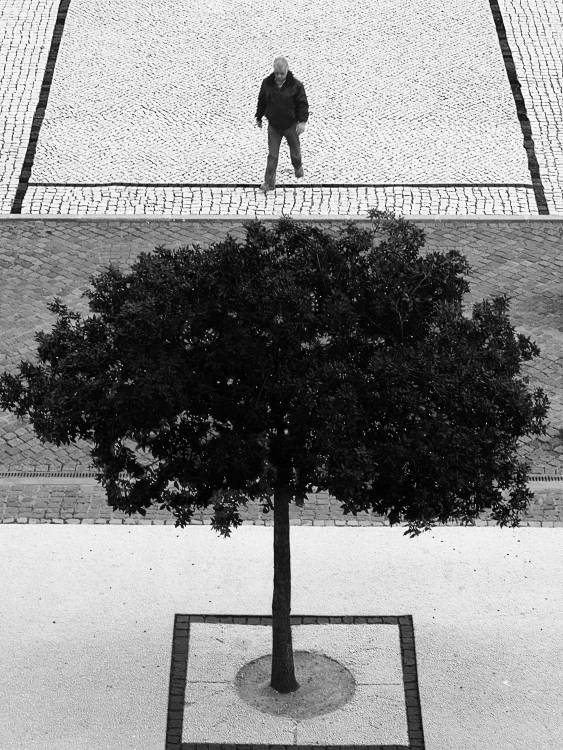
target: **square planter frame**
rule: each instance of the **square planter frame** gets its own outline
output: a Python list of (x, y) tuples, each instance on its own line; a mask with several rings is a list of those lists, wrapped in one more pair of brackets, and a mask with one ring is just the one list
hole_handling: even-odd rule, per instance
[(176, 614), (174, 623), (165, 750), (353, 750), (425, 750), (418, 680), (413, 620), (411, 615), (393, 616), (333, 616), (291, 615), (291, 625), (332, 624), (347, 624), (351, 626), (365, 624), (392, 624), (398, 626), (407, 724), (408, 745), (294, 745), (222, 743), (187, 743), (182, 741), (184, 716), (184, 707), (189, 651), (190, 626), (191, 622), (272, 626), (272, 616), (235, 615)]

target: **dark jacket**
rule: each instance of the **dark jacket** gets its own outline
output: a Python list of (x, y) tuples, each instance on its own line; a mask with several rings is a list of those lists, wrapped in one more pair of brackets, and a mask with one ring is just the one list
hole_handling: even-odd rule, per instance
[(274, 72), (262, 81), (258, 99), (258, 103), (255, 118), (260, 121), (265, 114), (269, 124), (279, 132), (282, 132), (298, 122), (307, 122), (309, 115), (308, 103), (303, 84), (289, 71), (281, 88), (276, 85)]

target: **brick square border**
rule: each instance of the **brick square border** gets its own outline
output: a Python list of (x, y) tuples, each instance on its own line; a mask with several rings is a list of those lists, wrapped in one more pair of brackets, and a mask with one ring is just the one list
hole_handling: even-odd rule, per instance
[(271, 626), (272, 616), (228, 615), (175, 614), (174, 623), (165, 750), (353, 750), (425, 750), (418, 680), (413, 620), (411, 615), (391, 616), (319, 616), (291, 615), (291, 625), (322, 624), (393, 624), (398, 626), (399, 630), (402, 670), (407, 720), (408, 745), (293, 745), (216, 743), (182, 743), (182, 735), (189, 649), (190, 627), (191, 622)]

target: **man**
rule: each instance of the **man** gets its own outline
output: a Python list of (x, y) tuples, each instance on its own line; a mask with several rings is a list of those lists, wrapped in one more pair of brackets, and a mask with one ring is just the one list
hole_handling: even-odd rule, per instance
[(287, 60), (283, 57), (277, 57), (274, 61), (274, 72), (262, 81), (255, 118), (257, 127), (262, 128), (262, 118), (265, 114), (268, 121), (268, 155), (264, 181), (260, 188), (265, 192), (275, 189), (276, 173), (281, 142), (284, 136), (289, 146), (291, 160), (297, 178), (303, 177), (303, 172), (299, 136), (304, 130), (309, 114), (308, 103), (303, 84), (295, 78), (289, 69)]

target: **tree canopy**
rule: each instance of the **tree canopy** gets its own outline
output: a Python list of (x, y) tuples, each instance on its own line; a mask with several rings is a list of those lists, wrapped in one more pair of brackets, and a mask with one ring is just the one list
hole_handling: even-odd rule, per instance
[(195, 508), (214, 506), (213, 528), (225, 535), (241, 523), (239, 506), (254, 500), (270, 511), (275, 487), (284, 484), (298, 504), (312, 491), (325, 490), (338, 499), (346, 513), (371, 510), (407, 527), (412, 536), (436, 523), (456, 520), (467, 524), (487, 507), (501, 525), (515, 525), (532, 496), (526, 483), (529, 466), (517, 457), (520, 437), (544, 432), (548, 401), (541, 388), (531, 391), (520, 365), (539, 354), (538, 347), (509, 323), (509, 298), (501, 296), (474, 304), (471, 315), (463, 310), (469, 264), (458, 251), (421, 253), (425, 233), (407, 220), (371, 211), (371, 229), (348, 222), (335, 235), (314, 225), (283, 217), (270, 228), (258, 221), (245, 222), (246, 240), (227, 239), (203, 249), (196, 245), (141, 254), (128, 272), (111, 266), (90, 279), (88, 317), (71, 310), (57, 297), (48, 307), (57, 317), (51, 331), (37, 333), (37, 361), (21, 361), (18, 372), (0, 375), (0, 406), (30, 420), (40, 439), (63, 445), (80, 438), (92, 443), (92, 458), (113, 509), (144, 514), (153, 503), (174, 513), (178, 526), (188, 524)]

